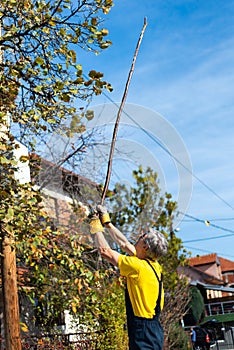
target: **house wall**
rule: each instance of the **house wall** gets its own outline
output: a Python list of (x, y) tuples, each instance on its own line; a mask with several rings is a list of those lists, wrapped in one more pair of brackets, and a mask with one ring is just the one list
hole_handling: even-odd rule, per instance
[(210, 299), (208, 300), (218, 298), (222, 298), (222, 292), (220, 291), (212, 290), (208, 290), (206, 291), (207, 295), (207, 299)]
[(203, 282), (203, 279), (201, 278), (201, 274), (200, 274), (194, 270), (193, 270), (186, 266), (185, 266), (178, 268), (178, 272), (181, 276), (182, 277), (186, 276), (187, 277), (189, 282), (194, 281), (198, 281)]
[(230, 285), (234, 285), (234, 272), (227, 272), (223, 273), (223, 280)]
[(28, 183), (31, 181), (30, 170), (28, 161), (24, 162), (21, 162), (20, 159), (22, 156), (27, 157), (29, 156), (27, 147), (16, 141), (15, 140), (15, 144), (18, 146), (13, 151), (14, 156), (17, 162), (17, 166), (18, 168), (16, 172), (15, 170), (15, 179), (19, 181), (21, 184)]
[(200, 270), (215, 277), (219, 279), (222, 279), (222, 275), (220, 265), (215, 264), (217, 263), (213, 263), (211, 264), (207, 264), (196, 266), (194, 267), (196, 267)]
[(71, 198), (65, 195), (47, 189), (43, 189), (43, 205), (47, 213), (56, 229), (62, 228), (64, 232), (68, 231), (67, 232), (70, 236), (75, 235), (77, 236), (77, 241), (81, 244), (93, 245), (93, 239), (90, 235), (89, 228), (89, 224), (85, 220), (89, 212), (87, 207), (82, 203), (77, 201), (77, 206), (79, 206), (79, 210), (78, 213), (74, 213), (74, 210), (72, 206), (73, 202)]
[[(232, 272), (227, 272), (223, 273), (223, 279), (225, 282), (230, 287), (234, 287), (234, 273)], [(225, 297), (229, 297), (229, 296), (233, 297), (233, 293), (230, 293), (224, 292), (222, 296)]]

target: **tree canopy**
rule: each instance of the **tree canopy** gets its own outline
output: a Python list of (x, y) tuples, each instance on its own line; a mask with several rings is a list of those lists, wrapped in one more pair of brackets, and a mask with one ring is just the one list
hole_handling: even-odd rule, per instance
[[(108, 13), (113, 4), (111, 0), (81, 1), (59, 0), (50, 1), (38, 0), (2, 0), (0, 8), (0, 133), (1, 198), (0, 218), (5, 230), (14, 232), (16, 236), (19, 231), (21, 236), (26, 232), (35, 231), (37, 216), (33, 219), (35, 213), (38, 213), (38, 207), (41, 201), (40, 195), (31, 184), (21, 184), (14, 178), (19, 165), (14, 154), (20, 146), (15, 140), (16, 136), (32, 151), (41, 134), (44, 138), (51, 131), (55, 129), (65, 120), (70, 119), (69, 129), (73, 129), (77, 132), (83, 132), (82, 116), (90, 117), (90, 113), (80, 112), (79, 106), (75, 108), (74, 103), (79, 99), (86, 101), (94, 94), (100, 94), (103, 88), (111, 89), (111, 85), (103, 80), (103, 74), (92, 69), (86, 76), (79, 58), (79, 52), (85, 50), (97, 53), (109, 46), (112, 42), (106, 38), (108, 30), (102, 27), (103, 16)], [(20, 161), (28, 162), (28, 156), (21, 156)]]
[(114, 191), (117, 194), (110, 199), (110, 206), (112, 206), (112, 219), (119, 229), (127, 235), (129, 239), (135, 241), (141, 232), (142, 229), (146, 231), (151, 227), (160, 231), (168, 238), (168, 253), (159, 260), (163, 267), (163, 277), (165, 292), (165, 307), (162, 313), (161, 320), (164, 327), (165, 341), (169, 349), (173, 349), (175, 345), (179, 342), (180, 334), (174, 329), (178, 329), (178, 322), (182, 320), (187, 311), (190, 298), (187, 280), (181, 277), (177, 270), (179, 266), (183, 266), (186, 262), (188, 254), (183, 247), (182, 240), (177, 237), (176, 233), (173, 229), (173, 220), (176, 218), (177, 204), (172, 198), (171, 194), (167, 193), (163, 194), (160, 189), (158, 177), (157, 173), (150, 168), (144, 169), (141, 166), (133, 172), (133, 185), (128, 188), (122, 184), (116, 184)]
[[(82, 232), (82, 225), (85, 220), (83, 212), (77, 211), (75, 220), (71, 225), (78, 225), (76, 233), (53, 226), (42, 204), (42, 197), (32, 183), (23, 184), (16, 180), (15, 175), (18, 169), (18, 163), (15, 158), (15, 151), (19, 147), (15, 140), (17, 135), (32, 151), (40, 136), (43, 138), (67, 120), (71, 120), (67, 130), (81, 134), (84, 130), (82, 118), (93, 118), (92, 113), (83, 109), (83, 103), (88, 103), (93, 94), (99, 95), (103, 89), (112, 90), (111, 85), (102, 78), (104, 74), (93, 69), (85, 73), (82, 64), (82, 49), (96, 54), (110, 45), (107, 28), (102, 27), (103, 15), (107, 14), (113, 5), (111, 0), (74, 1), (70, 0), (2, 0), (0, 8), (0, 128), (0, 189), (1, 197), (0, 206), (1, 240), (7, 235), (14, 235), (17, 252), (17, 262), (18, 266), (27, 268), (21, 289), (25, 295), (30, 296), (45, 327), (56, 325), (57, 317), (61, 311), (68, 309), (75, 314), (82, 314), (82, 310), (86, 309), (87, 324), (94, 324), (98, 318), (99, 326), (112, 326), (114, 333), (120, 324), (113, 326), (115, 317), (122, 306), (123, 290), (117, 291), (116, 286), (122, 286), (122, 281), (116, 277), (116, 270), (103, 264), (97, 272), (98, 255), (88, 246), (82, 246), (77, 239)], [(169, 240), (169, 251), (167, 256), (162, 262), (165, 267), (165, 288), (172, 294), (176, 295), (176, 290), (179, 280), (176, 270), (177, 266), (184, 263), (185, 257), (181, 241), (173, 233), (173, 220), (176, 210), (176, 204), (169, 193), (161, 194), (156, 173), (149, 169), (145, 173), (141, 167), (133, 173), (136, 184), (129, 189), (118, 183), (114, 191), (117, 195), (110, 199), (114, 209), (112, 217), (113, 221), (132, 241), (135, 237), (131, 232), (137, 233), (143, 228), (151, 226), (163, 232)], [(21, 162), (28, 162), (28, 156), (21, 156)], [(114, 308), (114, 300), (120, 303), (118, 310)], [(41, 312), (47, 309), (47, 319)], [(107, 300), (109, 307), (105, 308)]]
[(112, 0), (81, 1), (63, 0), (46, 1), (42, 0), (2, 0), (0, 10), (0, 26), (1, 30), (0, 43), (0, 68), (1, 76), (0, 80), (1, 118), (7, 111), (12, 123), (17, 123), (20, 133), (26, 142), (29, 135), (34, 136), (41, 132), (52, 131), (65, 118), (73, 118), (79, 125), (80, 117), (74, 105), (77, 98), (86, 101), (94, 94), (99, 95), (103, 88), (111, 90), (110, 84), (103, 80), (103, 73), (98, 72), (93, 69), (86, 73), (83, 69), (80, 57), (82, 50), (90, 51), (96, 54), (110, 45), (111, 41), (107, 38), (108, 30), (102, 27), (103, 15), (108, 13), (112, 6)]
[(186, 251), (183, 247), (182, 241), (177, 237), (173, 229), (173, 221), (177, 214), (177, 203), (172, 200), (171, 194), (167, 193), (163, 194), (160, 189), (158, 177), (158, 174), (150, 168), (144, 170), (141, 165), (137, 170), (133, 171), (134, 184), (129, 188), (120, 183), (117, 183), (113, 192), (117, 194), (112, 198), (110, 198), (110, 203), (112, 207), (112, 217), (114, 222), (129, 239), (135, 241), (142, 230), (148, 230), (150, 227), (158, 230), (165, 234), (169, 242), (169, 247), (167, 257), (160, 259), (165, 267), (165, 286), (172, 291), (176, 286), (179, 280), (177, 272), (177, 267), (183, 265), (186, 260)]
[[(104, 17), (110, 10), (113, 4), (111, 0), (76, 0), (53, 0), (49, 1), (39, 0), (2, 0), (0, 7), (0, 169), (0, 192), (1, 196), (0, 207), (1, 241), (9, 236), (13, 238), (11, 242), (12, 249), (17, 248), (17, 267), (27, 267), (27, 272), (18, 283), (24, 289), (25, 284), (29, 287), (25, 293), (30, 294), (33, 300), (38, 302), (37, 307), (46, 305), (42, 302), (46, 299), (48, 307), (48, 294), (53, 295), (48, 311), (48, 321), (52, 326), (60, 309), (69, 308), (75, 312), (80, 302), (76, 294), (88, 296), (87, 288), (90, 279), (95, 280), (91, 267), (83, 266), (82, 250), (72, 235), (68, 237), (67, 233), (52, 227), (50, 220), (42, 205), (42, 196), (33, 183), (24, 183), (16, 179), (16, 174), (19, 170), (19, 163), (15, 155), (20, 146), (16, 138), (25, 144), (32, 152), (40, 138), (44, 138), (64, 122), (69, 121), (66, 131), (80, 133), (85, 130), (81, 118), (91, 119), (94, 115), (85, 109), (92, 96), (100, 94), (103, 89), (113, 90), (111, 85), (103, 79), (103, 73), (96, 71), (94, 67), (85, 73), (82, 64), (82, 52), (87, 51), (94, 55), (109, 47), (111, 41), (107, 39), (108, 31), (103, 25)], [(29, 157), (23, 154), (19, 160), (27, 164)], [(62, 294), (64, 302), (55, 303)]]

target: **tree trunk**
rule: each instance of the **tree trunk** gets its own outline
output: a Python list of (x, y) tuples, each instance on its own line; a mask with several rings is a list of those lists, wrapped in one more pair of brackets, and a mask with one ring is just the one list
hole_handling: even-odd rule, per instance
[(16, 262), (16, 258), (14, 241), (13, 236), (5, 233), (2, 236), (1, 254), (2, 252), (1, 261), (2, 285), (3, 305), (5, 340), (5, 346), (7, 350), (22, 350), (20, 335), (20, 322), (19, 313), (18, 294), (17, 285)]

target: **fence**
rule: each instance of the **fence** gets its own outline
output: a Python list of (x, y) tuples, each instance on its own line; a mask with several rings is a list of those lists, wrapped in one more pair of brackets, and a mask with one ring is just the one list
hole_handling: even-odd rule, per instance
[[(97, 349), (100, 340), (100, 336), (98, 332), (87, 333), (82, 332), (82, 333), (57, 334), (51, 334), (26, 336), (22, 337), (22, 350), (30, 349), (31, 350), (90, 350)], [(4, 340), (0, 347), (1, 350), (6, 350), (4, 346)]]
[(226, 302), (220, 302), (208, 304), (205, 305), (206, 312), (207, 316), (213, 316), (221, 314), (227, 314), (234, 313), (234, 301), (228, 301)]

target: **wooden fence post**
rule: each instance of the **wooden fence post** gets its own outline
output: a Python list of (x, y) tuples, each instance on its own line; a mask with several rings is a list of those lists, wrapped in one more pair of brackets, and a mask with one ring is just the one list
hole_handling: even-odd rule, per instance
[(2, 288), (4, 319), (5, 342), (5, 346), (7, 350), (22, 350), (20, 332), (20, 319), (19, 312), (18, 295), (17, 282), (16, 263), (15, 244), (13, 234), (11, 234), (1, 231), (1, 236), (2, 240), (1, 245), (1, 266), (2, 284)]

